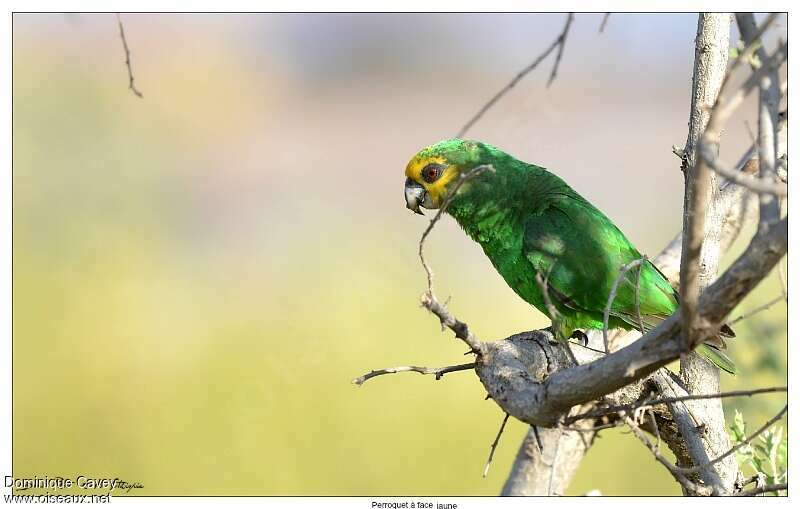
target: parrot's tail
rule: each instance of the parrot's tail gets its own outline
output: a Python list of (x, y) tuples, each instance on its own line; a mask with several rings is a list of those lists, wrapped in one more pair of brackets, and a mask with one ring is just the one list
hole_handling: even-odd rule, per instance
[(706, 343), (697, 347), (695, 351), (700, 355), (719, 368), (733, 375), (737, 375), (737, 370), (734, 362), (719, 347)]

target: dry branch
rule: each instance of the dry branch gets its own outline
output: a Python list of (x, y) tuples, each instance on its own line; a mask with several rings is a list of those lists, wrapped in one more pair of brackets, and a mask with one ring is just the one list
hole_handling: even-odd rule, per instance
[(788, 483), (779, 483), (777, 484), (771, 484), (762, 486), (749, 490), (740, 492), (735, 494), (735, 496), (755, 496), (771, 492), (777, 492), (784, 491), (788, 490)]
[(404, 372), (414, 372), (426, 375), (434, 375), (436, 380), (441, 379), (445, 374), (453, 372), (474, 369), (475, 362), (436, 368), (417, 366), (402, 366), (373, 370), (363, 375), (352, 380), (353, 384), (360, 386), (370, 379), (379, 376)]
[(555, 78), (560, 61), (563, 54), (563, 49), (574, 17), (573, 13), (569, 13), (564, 26), (561, 32), (546, 50), (536, 58), (533, 62), (523, 69), (506, 85), (481, 107), (475, 115), (461, 128), (456, 136), (458, 138), (462, 138), (477, 121), (481, 119), (486, 112), (490, 109), (521, 80), (528, 74), (539, 66), (539, 64), (557, 48), (559, 48), (558, 54), (548, 82), (548, 87)]
[(130, 56), (130, 51), (127, 42), (122, 21), (119, 13), (116, 13), (118, 23), (120, 38), (122, 42), (125, 55), (125, 62), (128, 74), (129, 82), (129, 88), (138, 98), (143, 98), (143, 95), (135, 86)]

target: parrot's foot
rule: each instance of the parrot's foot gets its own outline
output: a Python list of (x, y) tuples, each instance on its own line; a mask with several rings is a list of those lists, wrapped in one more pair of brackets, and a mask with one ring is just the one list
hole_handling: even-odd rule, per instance
[(570, 336), (571, 339), (577, 339), (582, 343), (584, 347), (588, 346), (589, 340), (588, 336), (582, 331), (580, 330), (574, 330)]
[(556, 328), (552, 325), (542, 329), (548, 331), (553, 335), (549, 338), (548, 339), (548, 343), (552, 345), (559, 344), (559, 342), (556, 336)]

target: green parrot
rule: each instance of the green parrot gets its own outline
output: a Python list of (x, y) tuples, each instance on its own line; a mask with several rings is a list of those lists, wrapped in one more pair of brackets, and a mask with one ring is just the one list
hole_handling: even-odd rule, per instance
[[(476, 141), (451, 139), (424, 148), (411, 159), (406, 168), (405, 197), (408, 209), (421, 214), (420, 207), (438, 209), (457, 183), (461, 175), (481, 165), (491, 165), (495, 171), (485, 171), (463, 182), (451, 200), (446, 210), (472, 239), (479, 243), (495, 268), (511, 288), (523, 299), (547, 315), (547, 307), (537, 275), (545, 282), (550, 301), (558, 311), (552, 329), (556, 340), (566, 341), (570, 338), (587, 338), (580, 329), (602, 329), (604, 312), (609, 294), (622, 266), (643, 257), (610, 219), (575, 191), (560, 178), (541, 167), (518, 160), (494, 146)], [(649, 261), (642, 262), (640, 274), (639, 307), (644, 331), (649, 331), (679, 308), (678, 294), (658, 268)], [(609, 317), (609, 328), (639, 329), (635, 295), (637, 269), (631, 269), (619, 286)], [(725, 371), (735, 374), (735, 364), (722, 350), (726, 345), (721, 336), (733, 337), (733, 331), (724, 326), (719, 336), (698, 347), (697, 352)]]

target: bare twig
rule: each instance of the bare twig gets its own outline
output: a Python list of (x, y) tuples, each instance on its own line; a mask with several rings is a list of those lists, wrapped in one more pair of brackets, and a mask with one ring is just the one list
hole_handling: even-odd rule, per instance
[(354, 384), (360, 386), (369, 379), (383, 375), (405, 372), (414, 372), (426, 375), (434, 375), (436, 380), (440, 379), (446, 374), (452, 372), (467, 370), (475, 368), (475, 362), (436, 368), (417, 366), (401, 366), (370, 371), (370, 372), (351, 381)]
[(564, 424), (570, 424), (579, 420), (588, 419), (594, 419), (608, 415), (616, 414), (622, 411), (631, 413), (638, 408), (651, 408), (657, 405), (696, 400), (729, 398), (734, 397), (750, 397), (756, 395), (771, 393), (787, 392), (789, 387), (783, 386), (779, 386), (745, 390), (741, 390), (715, 393), (713, 394), (689, 394), (685, 396), (668, 397), (655, 399), (646, 400), (625, 405), (620, 405), (609, 407), (600, 408), (587, 412), (566, 418)]
[(778, 197), (785, 197), (788, 193), (788, 187), (786, 183), (779, 181), (774, 181), (766, 179), (762, 177), (756, 177), (736, 170), (728, 166), (716, 156), (712, 157), (707, 146), (697, 147), (701, 156), (712, 170), (726, 179), (734, 183), (742, 186), (753, 192), (763, 195), (770, 195)]
[(660, 453), (658, 449), (639, 427), (635, 421), (623, 413), (619, 415), (629, 427), (633, 433), (651, 452), (659, 463), (660, 463), (672, 474), (673, 478), (689, 492), (694, 494), (707, 496), (712, 494), (711, 488), (706, 486), (695, 483), (686, 476), (682, 469), (674, 465)]
[(495, 171), (492, 165), (479, 165), (471, 170), (461, 173), (457, 181), (444, 200), (437, 212), (431, 220), (421, 236), (418, 246), (418, 255), (427, 277), (427, 293), (433, 296), (433, 272), (426, 260), (424, 254), (424, 245), (428, 236), (436, 224), (441, 218), (452, 200), (464, 183), (486, 171)]
[(466, 323), (459, 320), (447, 310), (446, 306), (441, 304), (436, 298), (433, 288), (434, 273), (427, 262), (424, 253), (424, 245), (427, 238), (433, 228), (443, 215), (453, 198), (464, 183), (486, 171), (495, 171), (491, 165), (480, 165), (460, 175), (458, 180), (443, 201), (439, 209), (421, 236), (419, 243), (418, 255), (427, 277), (427, 290), (421, 297), (421, 305), (439, 318), (442, 326), (450, 328), (458, 338), (465, 342), (475, 354), (481, 354), (484, 349), (483, 345), (477, 337), (471, 332)]
[(750, 490), (738, 492), (733, 495), (739, 497), (750, 496), (754, 496), (766, 493), (784, 491), (788, 490), (788, 483), (779, 483), (777, 484), (771, 484), (758, 487)]
[(549, 78), (547, 84), (548, 89), (552, 83), (556, 78), (558, 69), (562, 58), (569, 29), (574, 17), (574, 13), (568, 13), (567, 20), (564, 29), (557, 40), (558, 42), (558, 50), (554, 64)]
[(120, 36), (123, 46), (125, 54), (125, 62), (129, 79), (129, 88), (138, 98), (143, 98), (143, 94), (137, 89), (134, 83), (134, 77), (131, 64), (130, 53), (126, 38), (122, 21), (119, 13), (116, 13)]
[[(778, 68), (785, 62), (788, 55), (788, 43), (784, 43), (776, 48), (774, 52), (729, 96), (723, 95), (730, 84), (730, 71), (722, 84), (719, 96), (711, 111), (708, 126), (705, 133), (699, 140), (700, 144), (710, 145), (717, 144), (722, 127), (753, 89), (757, 87), (762, 77)], [(732, 65), (732, 69), (756, 49), (752, 43)]]
[(602, 21), (599, 27), (599, 33), (603, 33), (611, 13), (609, 12), (608, 12), (604, 14)]
[(482, 477), (486, 478), (496, 449), (499, 443), (499, 441), (504, 431), (504, 429), (509, 418), (509, 414), (506, 413), (496, 436), (493, 442), (490, 447), (490, 452), (486, 463), (483, 472)]
[[(633, 261), (620, 267), (618, 276), (614, 282), (609, 293), (603, 317), (603, 340), (606, 353), (610, 353), (610, 347), (608, 337), (608, 332), (610, 312), (617, 294), (618, 288), (628, 271), (635, 267), (639, 267), (645, 259), (644, 257)], [(638, 312), (638, 275), (637, 277), (637, 311), (641, 325), (641, 316)]]
[(788, 409), (788, 405), (785, 405), (782, 410), (769, 420), (755, 432), (749, 436), (743, 441), (737, 444), (721, 455), (705, 464), (697, 466), (684, 470), (688, 473), (696, 472), (715, 464), (721, 461), (734, 453), (744, 446), (748, 444), (781, 419)]
[[(537, 67), (556, 47), (561, 47), (560, 53), (563, 53), (563, 45), (566, 40), (567, 34), (573, 19), (573, 14), (569, 13), (563, 30), (559, 35), (544, 52), (537, 57), (534, 61), (522, 70), (504, 87), (479, 109), (477, 113), (460, 129), (456, 137), (462, 138), (477, 121), (481, 119), (486, 112), (490, 109), (523, 78)], [(555, 74), (557, 65), (560, 60), (556, 60), (556, 66), (551, 73), (551, 81)]]
[(728, 322), (728, 325), (731, 326), (741, 321), (751, 317), (757, 314), (770, 308), (775, 304), (785, 299), (784, 295), (781, 295), (754, 309), (740, 316), (735, 319)]
[(431, 294), (426, 293), (421, 296), (421, 305), (429, 311), (438, 317), (442, 325), (450, 329), (455, 333), (456, 337), (466, 343), (470, 348), (470, 352), (481, 355), (485, 348), (483, 343), (472, 333), (467, 324), (461, 321), (451, 314), (448, 309), (444, 306)]

